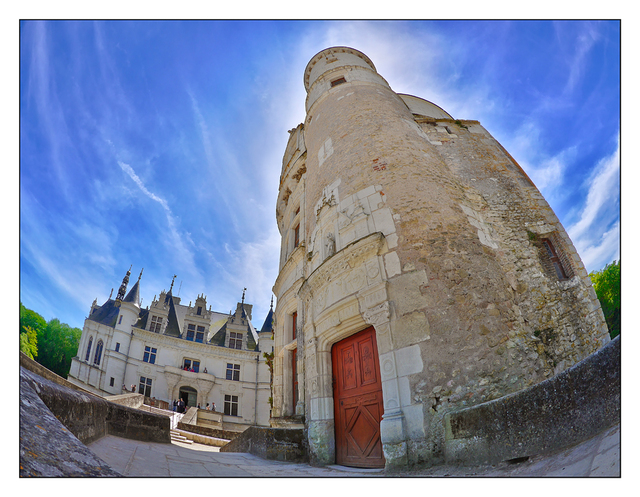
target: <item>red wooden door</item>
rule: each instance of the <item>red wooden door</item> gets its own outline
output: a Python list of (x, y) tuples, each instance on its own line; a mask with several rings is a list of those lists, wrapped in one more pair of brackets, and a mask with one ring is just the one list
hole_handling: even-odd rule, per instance
[(336, 438), (336, 463), (347, 466), (371, 468), (384, 467), (385, 463), (380, 436), (380, 423), (383, 412), (383, 400), (376, 340), (374, 327), (371, 327), (335, 344), (332, 349), (334, 386), (335, 424)]

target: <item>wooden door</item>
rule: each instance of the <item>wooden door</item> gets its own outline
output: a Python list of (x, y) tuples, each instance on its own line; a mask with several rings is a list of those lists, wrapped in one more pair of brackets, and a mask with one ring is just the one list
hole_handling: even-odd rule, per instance
[(347, 466), (370, 468), (384, 467), (385, 463), (380, 436), (380, 424), (383, 413), (383, 400), (376, 340), (374, 327), (369, 328), (335, 344), (332, 349), (334, 388), (335, 424), (336, 440), (336, 463)]

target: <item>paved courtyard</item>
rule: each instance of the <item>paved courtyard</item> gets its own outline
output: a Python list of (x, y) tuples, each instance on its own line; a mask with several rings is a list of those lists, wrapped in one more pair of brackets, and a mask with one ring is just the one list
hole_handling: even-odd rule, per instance
[(439, 466), (389, 475), (382, 470), (368, 470), (334, 466), (319, 468), (306, 464), (270, 461), (245, 453), (221, 453), (218, 448), (195, 443), (187, 445), (181, 442), (166, 444), (134, 441), (112, 436), (107, 436), (89, 445), (89, 449), (113, 469), (124, 476), (139, 477), (324, 477), (334, 478), (343, 477), (379, 477), (392, 476), (415, 477), (435, 476), (472, 477), (484, 476), (489, 477), (620, 477), (620, 427), (616, 426), (579, 445), (554, 454), (540, 455), (519, 463), (502, 463), (494, 466), (470, 467)]

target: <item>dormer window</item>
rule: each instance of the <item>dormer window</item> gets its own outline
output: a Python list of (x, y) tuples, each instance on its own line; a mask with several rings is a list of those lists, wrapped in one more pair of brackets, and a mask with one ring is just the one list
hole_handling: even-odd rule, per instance
[(151, 320), (150, 328), (148, 329), (153, 332), (158, 333), (161, 331), (162, 323), (162, 317), (154, 316), (153, 316)]
[(197, 313), (195, 314), (200, 315), (202, 314), (202, 308), (203, 307), (199, 306), (197, 308)]
[(230, 332), (229, 339), (229, 348), (236, 349), (242, 349), (242, 333)]
[(334, 87), (340, 84), (346, 83), (346, 81), (344, 77), (341, 77), (332, 81), (331, 82), (331, 87)]

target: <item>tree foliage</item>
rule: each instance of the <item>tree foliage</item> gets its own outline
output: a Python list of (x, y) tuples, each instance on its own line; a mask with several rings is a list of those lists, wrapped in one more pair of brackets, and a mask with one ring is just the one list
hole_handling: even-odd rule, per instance
[[(82, 331), (78, 328), (73, 328), (55, 318), (47, 322), (37, 313), (20, 304), (20, 349), (43, 366), (66, 379), (69, 372), (72, 358), (76, 355)], [(28, 334), (31, 329), (31, 335)]]
[(37, 333), (34, 329), (29, 326), (25, 326), (27, 327), (21, 328), (20, 339), (20, 350), (32, 359), (36, 358), (38, 353), (37, 348)]
[(611, 338), (619, 335), (621, 326), (621, 284), (620, 261), (616, 261), (607, 265), (600, 271), (593, 272), (589, 275), (601, 305), (609, 331)]

